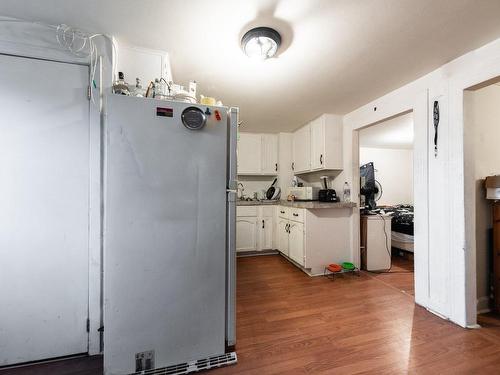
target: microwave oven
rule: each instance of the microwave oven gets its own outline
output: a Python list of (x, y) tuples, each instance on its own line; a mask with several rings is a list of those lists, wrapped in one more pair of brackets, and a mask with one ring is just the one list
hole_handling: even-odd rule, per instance
[(290, 187), (288, 190), (288, 195), (292, 195), (294, 196), (294, 200), (301, 201), (313, 201), (318, 200), (318, 195), (320, 188), (318, 187), (313, 187), (310, 186), (306, 187)]

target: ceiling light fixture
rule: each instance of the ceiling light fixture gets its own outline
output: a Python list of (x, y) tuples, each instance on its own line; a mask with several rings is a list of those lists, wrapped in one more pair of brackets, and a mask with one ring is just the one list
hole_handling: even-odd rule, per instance
[(281, 35), (275, 30), (268, 27), (258, 27), (250, 30), (244, 34), (241, 41), (241, 45), (246, 55), (251, 58), (264, 60), (272, 57), (276, 54), (281, 42)]

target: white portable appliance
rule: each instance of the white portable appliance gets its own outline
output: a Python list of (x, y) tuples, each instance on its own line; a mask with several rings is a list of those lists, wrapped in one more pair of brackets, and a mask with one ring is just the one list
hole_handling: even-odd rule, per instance
[(236, 362), (236, 354), (227, 350), (235, 345), (235, 265), (236, 135), (239, 110), (149, 99), (112, 95), (108, 99), (105, 135), (105, 181), (104, 296), (104, 374), (159, 373), (182, 374)]
[(304, 201), (313, 201), (318, 200), (318, 195), (320, 188), (318, 187), (313, 187), (310, 186), (306, 187), (290, 187), (288, 190), (288, 195), (293, 195), (295, 198), (295, 200)]

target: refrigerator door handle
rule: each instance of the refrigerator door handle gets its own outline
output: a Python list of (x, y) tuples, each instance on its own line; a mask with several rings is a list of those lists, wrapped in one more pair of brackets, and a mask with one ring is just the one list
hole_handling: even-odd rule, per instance
[(237, 155), (236, 151), (239, 111), (236, 107), (229, 110), (228, 123), (228, 146), (227, 201), (227, 252), (226, 297), (226, 347), (231, 348), (235, 346), (236, 342), (236, 210), (237, 188)]

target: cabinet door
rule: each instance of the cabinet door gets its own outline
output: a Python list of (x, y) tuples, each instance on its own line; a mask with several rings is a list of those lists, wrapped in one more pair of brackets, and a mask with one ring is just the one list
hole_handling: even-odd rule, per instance
[(261, 173), (268, 174), (277, 175), (278, 171), (278, 139), (277, 135), (271, 134), (263, 134), (261, 146), (262, 150), (262, 166)]
[(237, 164), (238, 174), (261, 174), (261, 149), (262, 143), (260, 134), (240, 133), (237, 145)]
[(323, 163), (321, 167), (325, 169), (332, 169), (339, 170), (343, 169), (343, 126), (342, 117), (336, 115), (326, 114), (321, 117), (323, 121), (324, 136), (323, 143)]
[(323, 116), (311, 122), (311, 169), (317, 169), (324, 168), (325, 156), (325, 124)]
[(238, 217), (236, 221), (236, 251), (253, 251), (257, 250), (257, 219), (254, 217)]
[(304, 266), (305, 262), (304, 241), (304, 224), (290, 221), (289, 234), (289, 257), (297, 263)]
[(298, 173), (303, 172), (310, 170), (310, 162), (311, 154), (310, 143), (311, 139), (310, 134), (310, 125), (308, 124), (296, 131), (293, 136), (293, 157), (294, 173)]
[(259, 250), (268, 250), (273, 248), (273, 238), (272, 217), (263, 217), (258, 219), (257, 223), (259, 227), (260, 236), (259, 237), (260, 241), (259, 242)]
[(282, 253), (287, 256), (289, 255), (289, 235), (287, 230), (289, 222), (289, 221), (285, 219), (279, 218), (278, 223), (277, 229), (278, 231), (278, 250)]

